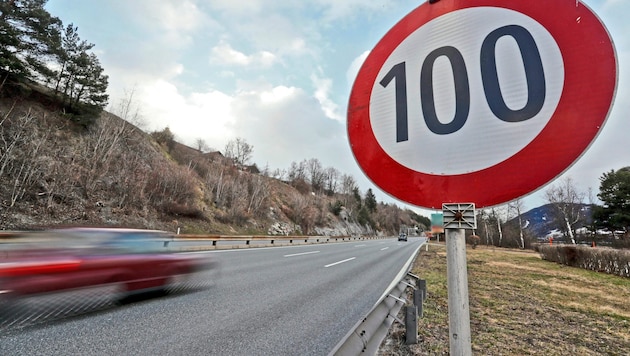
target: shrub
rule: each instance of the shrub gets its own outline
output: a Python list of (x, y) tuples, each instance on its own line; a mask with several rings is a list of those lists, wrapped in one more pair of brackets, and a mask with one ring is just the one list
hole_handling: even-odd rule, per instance
[(171, 202), (166, 202), (161, 205), (161, 210), (164, 214), (174, 216), (203, 220), (207, 220), (203, 212), (199, 209), (188, 205)]
[(335, 216), (339, 216), (340, 213), (343, 206), (343, 204), (341, 201), (337, 200), (329, 205), (329, 209)]
[(592, 248), (583, 246), (567, 245), (540, 245), (536, 248), (540, 254), (542, 259), (567, 265), (626, 277), (630, 277), (630, 251), (607, 248)]

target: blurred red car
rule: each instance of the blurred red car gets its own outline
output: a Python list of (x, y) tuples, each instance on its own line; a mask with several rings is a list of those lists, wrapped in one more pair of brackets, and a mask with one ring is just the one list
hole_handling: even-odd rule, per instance
[(124, 229), (73, 228), (35, 233), (12, 239), (10, 243), (0, 243), (0, 299), (9, 300), (17, 297), (46, 293), (65, 291), (82, 288), (109, 285), (115, 285), (119, 299), (135, 293), (166, 289), (196, 272), (213, 267), (213, 262), (206, 256), (199, 254), (185, 254), (169, 252), (168, 246), (172, 238), (168, 233), (160, 231)]

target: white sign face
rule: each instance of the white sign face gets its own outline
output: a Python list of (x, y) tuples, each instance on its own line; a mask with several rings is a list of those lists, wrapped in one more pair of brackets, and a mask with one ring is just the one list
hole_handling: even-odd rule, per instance
[[(373, 86), (370, 102), (370, 117), (372, 129), (379, 144), (392, 159), (411, 170), (440, 175), (464, 174), (481, 170), (500, 163), (523, 149), (540, 133), (551, 118), (560, 100), (564, 83), (564, 63), (559, 47), (550, 33), (535, 20), (521, 13), (509, 9), (492, 7), (475, 7), (455, 11), (434, 19), (415, 31), (397, 46), (384, 63)], [(487, 95), (500, 96), (509, 110), (516, 111), (531, 107), (536, 112), (519, 122), (506, 121), (495, 114), (489, 105)], [(484, 89), (481, 54), (484, 49), (494, 57), (498, 83), (498, 89), (493, 92)], [(395, 87), (400, 81), (406, 81), (407, 113), (407, 137), (398, 138), (396, 117), (397, 101), (401, 100), (401, 90)], [(533, 88), (525, 72), (526, 66), (535, 67), (542, 63), (542, 73), (534, 73), (542, 76), (544, 83)], [(543, 99), (538, 103), (532, 99), (532, 90), (542, 90)], [(429, 80), (423, 69), (431, 72), (432, 80), (426, 84), (425, 92), (421, 92), (421, 81)], [(433, 132), (430, 124), (431, 120), (446, 132)], [(432, 57), (430, 53), (445, 48), (454, 48), (451, 52), (443, 51)], [(457, 107), (468, 106), (467, 113), (457, 113)], [(493, 35), (497, 29), (507, 29), (501, 36)], [(467, 88), (455, 84), (467, 80)], [(521, 51), (528, 51), (531, 56), (525, 56)], [(401, 78), (403, 65), (406, 78)], [(437, 33), (435, 29), (451, 29)], [(433, 107), (428, 114), (425, 106)]]

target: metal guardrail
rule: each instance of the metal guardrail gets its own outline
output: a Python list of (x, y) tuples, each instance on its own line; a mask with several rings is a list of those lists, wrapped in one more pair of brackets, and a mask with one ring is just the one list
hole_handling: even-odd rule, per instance
[[(172, 234), (170, 241), (165, 242), (165, 246), (174, 251), (209, 250), (224, 248), (247, 247), (252, 247), (252, 242), (256, 242), (256, 246), (272, 246), (288, 244), (344, 242), (366, 240), (381, 239), (386, 237), (374, 236), (329, 236), (269, 235), (220, 235), (198, 234)], [(0, 244), (13, 242), (25, 235), (22, 231), (8, 231), (6, 232), (0, 232)], [(180, 242), (191, 243), (186, 246), (173, 247), (169, 242)], [(220, 245), (219, 242), (234, 242), (240, 245)]]
[(279, 242), (298, 243), (302, 242), (306, 243), (310, 242), (314, 243), (347, 241), (366, 240), (379, 239), (384, 237), (366, 236), (302, 236), (294, 235), (290, 236), (272, 235), (205, 235), (185, 234), (173, 235), (173, 241), (211, 241), (213, 246), (217, 246), (217, 242), (223, 241), (236, 242), (244, 242), (247, 246), (253, 241), (261, 242), (266, 241), (273, 245)]
[[(417, 280), (420, 278), (409, 273), (412, 264), (423, 244), (421, 244), (406, 263), (394, 280), (398, 282), (382, 296), (372, 309), (353, 328), (336, 346), (328, 356), (375, 355), (394, 321), (397, 321), (407, 326), (407, 339), (410, 339), (409, 333), (417, 341), (417, 322), (418, 308), (422, 309), (421, 303), (426, 297), (426, 291), (416, 289), (406, 278)], [(407, 323), (401, 320), (397, 316), (402, 307), (407, 304), (405, 290), (409, 287), (414, 288), (414, 295), (412, 308), (411, 318), (407, 317)], [(415, 294), (419, 290), (422, 294)], [(416, 299), (416, 295), (421, 297)], [(408, 310), (406, 315), (410, 315)]]
[[(205, 234), (174, 234), (175, 237), (187, 239), (211, 239), (209, 240), (228, 238), (243, 240), (252, 239), (250, 240), (259, 239), (299, 239), (310, 238), (308, 239), (317, 238), (338, 239), (355, 240), (378, 239), (383, 237), (369, 236), (352, 236), (348, 235), (336, 236), (314, 236), (292, 235), (227, 235)], [(30, 231), (0, 231), (0, 238), (16, 238)]]

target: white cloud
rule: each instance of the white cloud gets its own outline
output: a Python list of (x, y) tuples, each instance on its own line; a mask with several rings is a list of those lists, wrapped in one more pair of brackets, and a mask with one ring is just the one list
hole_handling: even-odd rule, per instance
[(213, 48), (212, 47), (211, 56), (211, 62), (214, 63), (232, 65), (241, 65), (245, 66), (249, 64), (251, 60), (248, 56), (241, 52), (234, 50), (228, 43), (222, 42)]
[(245, 91), (239, 91), (231, 95), (214, 90), (202, 93), (183, 94), (174, 84), (163, 80), (158, 80), (139, 89), (138, 99), (144, 116), (150, 123), (147, 129), (151, 131), (160, 130), (168, 126), (178, 141), (192, 146), (197, 138), (204, 139), (210, 147), (221, 150), (230, 139), (241, 137), (254, 146), (254, 162), (261, 166), (268, 164), (271, 169), (280, 168), (288, 168), (291, 162), (311, 158), (319, 158), (324, 164), (335, 167), (347, 167), (353, 162), (348, 147), (343, 123), (327, 118), (319, 101), (300, 88), (287, 86), (261, 86)]
[(328, 21), (332, 21), (355, 16), (361, 11), (381, 11), (392, 6), (392, 0), (346, 0), (342, 1), (336, 0), (315, 0), (314, 2), (325, 8), (326, 18)]
[(176, 86), (164, 80), (158, 80), (153, 83), (142, 88), (139, 98), (143, 112), (151, 122), (149, 130), (160, 130), (168, 126), (181, 142), (192, 145), (195, 139), (202, 138), (212, 147), (223, 147), (229, 138), (234, 136), (231, 126), (236, 118), (232, 111), (233, 98), (219, 91), (211, 91), (204, 93), (193, 93), (187, 97), (180, 93)]
[(278, 61), (277, 57), (272, 53), (268, 51), (262, 51), (249, 55), (243, 53), (232, 48), (230, 44), (223, 41), (211, 49), (210, 63), (215, 64), (225, 65), (246, 66), (253, 66), (266, 68), (271, 66)]
[(300, 89), (293, 87), (280, 86), (272, 88), (272, 89), (253, 94), (259, 96), (260, 100), (263, 105), (270, 105), (281, 102), (286, 101), (301, 94), (302, 91)]
[(263, 6), (264, 0), (258, 0), (236, 1), (214, 0), (207, 0), (208, 4), (212, 6), (216, 10), (228, 12), (233, 16), (238, 14), (239, 15), (257, 13), (262, 10)]
[(332, 87), (332, 80), (328, 78), (320, 78), (315, 74), (311, 74), (311, 80), (316, 88), (314, 95), (320, 104), (323, 111), (327, 117), (338, 121), (343, 122), (345, 117), (339, 113), (339, 108), (337, 104), (330, 98), (330, 91)]
[(270, 168), (288, 168), (291, 162), (311, 158), (319, 158), (323, 164), (341, 168), (349, 166), (352, 160), (351, 155), (347, 148), (344, 125), (337, 121), (327, 118), (324, 114), (318, 100), (309, 95), (302, 89), (295, 87), (278, 86), (261, 90), (242, 93), (235, 98), (234, 111), (239, 120), (234, 122), (234, 132), (236, 132), (254, 146), (254, 159), (257, 164), (264, 165), (269, 164)]
[(144, 7), (148, 11), (153, 11), (160, 20), (159, 25), (171, 31), (178, 31), (189, 32), (199, 28), (204, 19), (203, 14), (193, 1), (187, 0), (182, 1), (180, 0), (166, 1), (157, 2), (151, 1), (149, 6)]
[(193, 43), (193, 35), (195, 31), (205, 26), (216, 26), (216, 23), (206, 16), (204, 12), (199, 9), (194, 0), (163, 0), (159, 1), (145, 0), (136, 0), (122, 3), (123, 10), (133, 14), (142, 14), (139, 16), (134, 16), (132, 19), (142, 26), (154, 36), (156, 33), (155, 29), (160, 28), (157, 32), (165, 45), (178, 47), (187, 46)]

